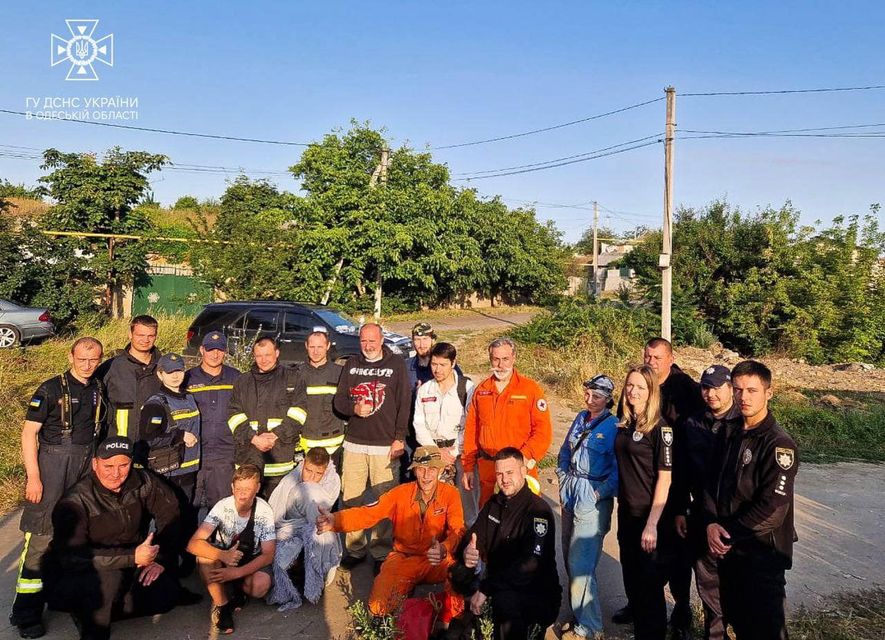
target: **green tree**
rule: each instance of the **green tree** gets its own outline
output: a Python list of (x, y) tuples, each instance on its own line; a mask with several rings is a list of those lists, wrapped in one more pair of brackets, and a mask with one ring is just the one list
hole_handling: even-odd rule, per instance
[[(150, 229), (149, 220), (134, 207), (149, 193), (148, 173), (159, 170), (169, 161), (165, 156), (141, 151), (123, 151), (118, 147), (109, 150), (100, 161), (90, 154), (64, 153), (52, 148), (45, 151), (42, 168), (51, 172), (39, 180), (48, 186), (48, 193), (56, 203), (46, 214), (44, 224), (52, 230), (114, 234), (142, 234)], [(131, 286), (146, 273), (145, 250), (136, 242), (123, 242), (113, 239), (82, 238), (68, 247), (84, 256), (95, 285), (105, 287), (103, 306), (107, 313), (118, 317), (122, 311), (121, 287)]]
[(173, 209), (185, 209), (198, 210), (200, 207), (198, 200), (194, 196), (186, 195), (177, 199), (173, 206)]
[[(587, 255), (592, 256), (593, 252), (593, 228), (591, 227), (584, 231), (580, 239), (574, 244), (573, 249), (574, 253), (581, 255)], [(597, 229), (597, 238), (598, 242), (597, 251), (601, 253), (601, 245), (603, 240), (610, 243), (612, 239), (616, 239), (620, 237), (614, 230), (607, 226), (602, 226)]]

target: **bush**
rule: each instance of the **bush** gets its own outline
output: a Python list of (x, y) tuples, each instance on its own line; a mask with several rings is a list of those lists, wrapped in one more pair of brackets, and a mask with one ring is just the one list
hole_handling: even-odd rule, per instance
[(200, 207), (198, 200), (195, 197), (187, 195), (189, 196), (183, 196), (178, 199), (173, 206), (173, 209), (179, 210), (182, 209), (198, 210)]

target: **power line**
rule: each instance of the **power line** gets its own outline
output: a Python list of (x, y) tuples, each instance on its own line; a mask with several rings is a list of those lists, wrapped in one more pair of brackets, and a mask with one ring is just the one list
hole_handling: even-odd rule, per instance
[(664, 139), (661, 138), (627, 147), (576, 159), (537, 167), (499, 173), (491, 175), (478, 175), (462, 178), (456, 178), (455, 181), (468, 181), (522, 174), (545, 170), (588, 161), (610, 156), (615, 155), (661, 143)]
[(559, 124), (514, 134), (467, 142), (433, 147), (431, 149), (439, 150), (466, 147), (507, 140), (518, 138), (554, 130), (606, 117), (624, 112), (664, 100), (664, 96), (656, 99), (649, 100), (606, 112)]
[(744, 91), (697, 92), (680, 93), (680, 97), (733, 96), (764, 95), (798, 94), (811, 93), (844, 92), (858, 91), (877, 90), (885, 89), (885, 85), (871, 85), (867, 86), (848, 87), (832, 88), (819, 88), (776, 90)]
[(535, 163), (507, 167), (503, 167), (498, 169), (455, 173), (454, 176), (473, 175), (520, 169), (539, 166), (548, 164), (587, 156), (648, 140), (659, 137), (663, 134), (659, 133), (596, 150), (579, 154), (549, 160)]
[[(172, 135), (230, 141), (234, 141), (274, 145), (308, 147), (310, 143), (272, 140), (225, 135), (221, 135), (166, 129), (143, 127), (114, 123), (58, 117), (39, 118), (43, 120), (58, 120), (98, 126)], [(0, 113), (4, 113), (13, 115), (28, 116), (25, 112), (4, 109), (0, 109)]]

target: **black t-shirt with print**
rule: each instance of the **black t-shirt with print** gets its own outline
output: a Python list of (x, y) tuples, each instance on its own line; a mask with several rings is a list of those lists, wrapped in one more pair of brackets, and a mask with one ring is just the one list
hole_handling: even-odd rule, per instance
[(633, 425), (618, 428), (615, 444), (615, 450), (618, 466), (619, 487), (618, 494), (619, 509), (633, 516), (642, 517), (647, 515), (651, 509), (658, 471), (663, 470), (672, 471), (673, 457), (673, 430), (663, 419), (649, 433), (643, 434), (635, 430)]

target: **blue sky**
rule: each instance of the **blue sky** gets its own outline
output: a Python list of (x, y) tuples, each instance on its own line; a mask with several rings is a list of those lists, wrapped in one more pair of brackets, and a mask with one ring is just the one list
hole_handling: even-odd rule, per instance
[[(139, 126), (310, 143), (354, 118), (385, 127), (394, 145), (439, 146), (511, 134), (565, 122), (663, 96), (665, 86), (674, 85), (678, 93), (885, 85), (884, 2), (467, 2), (304, 3), (255, 1), (247, 3), (99, 2), (4, 3), (0, 16), (6, 28), (0, 46), (5, 64), (0, 108), (24, 111), (27, 96), (79, 97), (132, 96), (139, 98)], [(872, 202), (885, 202), (885, 138), (676, 139), (675, 203), (696, 208), (721, 197), (747, 211), (792, 200), (806, 222), (866, 211)], [(555, 169), (470, 182), (482, 195), (502, 195), (513, 207), (523, 201), (584, 206), (595, 199), (604, 207), (602, 221), (618, 230), (659, 223), (662, 209), (663, 147), (658, 145)], [(284, 172), (299, 156), (301, 148), (187, 138), (61, 122), (34, 121), (0, 113), (0, 155), (20, 147), (100, 152), (114, 145), (168, 154), (174, 162)], [(864, 124), (885, 122), (885, 90), (856, 92), (743, 97), (678, 97), (676, 118), (680, 129), (754, 131)], [(432, 152), (456, 175), (571, 156), (663, 131), (663, 101), (614, 116), (508, 141)], [(66, 64), (49, 68), (49, 34), (66, 35), (65, 18), (98, 18), (97, 36), (115, 34), (115, 67), (96, 66), (99, 82), (65, 82)], [(219, 196), (225, 188), (225, 174), (165, 171), (152, 179), (155, 196), (167, 205), (182, 195)], [(568, 240), (575, 240), (593, 219), (589, 209), (556, 207), (537, 205), (539, 218), (554, 220)], [(42, 174), (37, 160), (0, 157), (0, 177), (31, 184)], [(273, 176), (281, 188), (298, 188), (291, 176)]]

